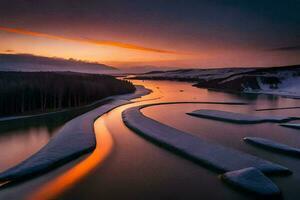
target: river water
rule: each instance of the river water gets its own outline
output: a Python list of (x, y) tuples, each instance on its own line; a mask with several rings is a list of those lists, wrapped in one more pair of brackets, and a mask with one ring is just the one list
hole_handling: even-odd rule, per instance
[(252, 104), (244, 106), (195, 104), (162, 105), (146, 108), (142, 110), (145, 115), (168, 125), (206, 139), (276, 162), (290, 168), (295, 173), (288, 177), (272, 177), (276, 184), (282, 189), (285, 199), (298, 199), (299, 194), (298, 187), (300, 183), (300, 160), (278, 154), (273, 153), (245, 144), (241, 139), (246, 136), (259, 136), (273, 139), (293, 146), (300, 147), (300, 131), (298, 130), (281, 127), (276, 124), (266, 123), (258, 125), (238, 125), (193, 117), (184, 113), (203, 108), (216, 109), (263, 115), (276, 115), (299, 116), (299, 109), (274, 111), (255, 111), (255, 109), (273, 107), (300, 106), (300, 101), (286, 98), (262, 95), (245, 95), (241, 96), (192, 87), (190, 83), (163, 81), (132, 81), (136, 84), (141, 84), (153, 90), (152, 94), (136, 100), (136, 103), (122, 106), (99, 118), (99, 120), (104, 121), (107, 129), (112, 136), (114, 145), (111, 152), (107, 159), (101, 163), (88, 175), (70, 189), (65, 191), (58, 199), (90, 198), (95, 199), (212, 199), (253, 199), (253, 197), (234, 190), (224, 185), (218, 178), (218, 174), (204, 167), (185, 159), (147, 141), (130, 130), (122, 123), (121, 112), (130, 107), (142, 104), (175, 101), (244, 101)]
[(48, 142), (60, 129), (64, 124), (73, 118), (93, 108), (93, 106), (89, 107), (85, 107), (67, 110), (60, 112), (44, 115), (34, 116), (36, 117), (18, 119), (6, 121), (0, 121), (0, 172), (4, 171), (9, 168), (12, 167), (26, 159), (35, 153), (48, 143)]
[[(267, 123), (252, 125), (240, 125), (193, 117), (185, 113), (200, 109), (215, 109), (261, 115), (274, 115), (299, 116), (300, 109), (263, 111), (254, 111), (257, 109), (275, 107), (300, 106), (300, 100), (291, 99), (267, 95), (239, 95), (210, 91), (193, 87), (190, 83), (166, 81), (142, 81), (134, 80), (133, 83), (142, 85), (153, 90), (151, 94), (135, 100), (134, 103), (122, 106), (113, 110), (99, 118), (94, 125), (97, 138), (97, 150), (78, 164), (61, 174), (58, 181), (40, 187), (36, 191), (50, 191), (56, 183), (68, 185), (62, 192), (49, 194), (51, 198), (58, 199), (253, 199), (253, 196), (234, 190), (220, 181), (217, 173), (177, 155), (149, 142), (127, 128), (122, 122), (121, 113), (127, 108), (143, 104), (176, 101), (241, 101), (250, 103), (250, 105), (233, 105), (184, 104), (162, 105), (145, 108), (141, 111), (147, 116), (168, 125), (214, 142), (246, 152), (286, 166), (294, 172), (292, 176), (270, 177), (282, 190), (285, 199), (298, 199), (300, 194), (297, 187), (300, 183), (300, 160), (290, 157), (260, 149), (243, 142), (242, 138), (246, 136), (256, 136), (268, 138), (300, 148), (300, 130), (281, 127), (274, 123)], [(41, 142), (36, 149), (40, 148), (48, 139), (38, 139), (45, 137), (51, 137), (59, 127), (47, 132), (41, 136), (31, 136)], [(77, 174), (82, 174), (81, 178), (72, 178)], [(25, 135), (29, 136), (30, 131), (23, 131)], [(5, 154), (9, 154), (12, 150), (7, 150)], [(37, 151), (32, 149), (31, 154)], [(17, 141), (16, 146), (21, 145)], [(11, 144), (7, 143), (9, 148)], [(36, 131), (40, 133), (44, 131)]]

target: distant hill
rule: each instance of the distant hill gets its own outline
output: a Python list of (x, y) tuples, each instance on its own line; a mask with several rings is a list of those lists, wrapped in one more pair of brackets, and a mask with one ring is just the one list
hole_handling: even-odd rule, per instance
[(114, 73), (118, 71), (118, 69), (110, 66), (98, 63), (84, 61), (72, 59), (66, 59), (51, 57), (47, 57), (39, 56), (28, 54), (0, 54), (0, 71), (58, 71), (69, 71), (87, 73), (102, 73), (100, 74)]
[(205, 69), (183, 69), (167, 71), (154, 71), (137, 75), (130, 79), (139, 79), (144, 80), (148, 79), (153, 80), (172, 80), (194, 82), (194, 86), (216, 90), (231, 92), (259, 94), (270, 94), (300, 99), (300, 65), (293, 65), (291, 66), (267, 67), (256, 68), (227, 68)]
[(147, 65), (145, 66), (138, 66), (124, 67), (122, 68), (122, 72), (130, 74), (136, 74), (147, 73), (153, 71), (161, 71), (174, 70), (179, 68), (177, 67), (167, 67), (155, 66)]

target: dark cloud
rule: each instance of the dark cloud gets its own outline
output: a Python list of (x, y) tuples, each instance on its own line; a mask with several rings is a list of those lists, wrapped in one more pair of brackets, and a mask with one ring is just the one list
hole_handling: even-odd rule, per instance
[(300, 45), (295, 45), (293, 46), (287, 46), (276, 48), (270, 50), (274, 51), (300, 51)]

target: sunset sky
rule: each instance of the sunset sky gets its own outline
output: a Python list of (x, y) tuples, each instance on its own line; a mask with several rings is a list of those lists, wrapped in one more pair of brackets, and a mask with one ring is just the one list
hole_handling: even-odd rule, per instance
[(300, 64), (300, 0), (244, 0), (114, 0), (0, 0), (0, 53), (26, 53), (45, 56), (82, 59), (82, 60), (95, 61), (120, 67), (150, 65), (180, 67), (217, 67), (240, 66), (272, 66), (296, 64)]

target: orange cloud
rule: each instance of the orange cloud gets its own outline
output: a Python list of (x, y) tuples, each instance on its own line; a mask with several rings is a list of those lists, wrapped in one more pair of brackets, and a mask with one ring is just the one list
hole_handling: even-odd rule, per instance
[(115, 41), (100, 40), (90, 39), (85, 39), (75, 38), (60, 36), (52, 35), (45, 33), (38, 32), (17, 28), (13, 28), (2, 26), (0, 26), (0, 31), (1, 31), (20, 34), (46, 38), (58, 40), (72, 41), (86, 43), (95, 45), (99, 45), (104, 46), (102, 45), (116, 47), (128, 49), (138, 50), (152, 52), (159, 53), (176, 54), (180, 54), (179, 52), (168, 50), (159, 49), (146, 47), (141, 46), (132, 44), (119, 42)]

